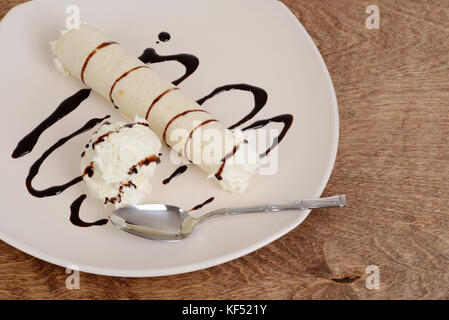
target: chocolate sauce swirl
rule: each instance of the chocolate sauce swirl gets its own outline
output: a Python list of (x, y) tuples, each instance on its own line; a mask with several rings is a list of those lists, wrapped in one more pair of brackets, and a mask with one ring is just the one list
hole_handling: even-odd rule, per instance
[(186, 79), (195, 72), (198, 67), (199, 63), (199, 59), (195, 56), (190, 54), (184, 54), (186, 53), (181, 54), (169, 55), (160, 55), (152, 48), (148, 48), (144, 50), (141, 56), (138, 57), (142, 62), (147, 64), (152, 63), (156, 63), (170, 61), (175, 61), (180, 63), (186, 68), (184, 75), (178, 79), (171, 82), (175, 85), (178, 85)]
[(227, 129), (233, 129), (245, 123), (254, 117), (266, 104), (268, 97), (267, 92), (263, 89), (252, 85), (246, 84), (230, 84), (228, 85), (221, 86), (215, 89), (209, 94), (202, 98), (196, 101), (201, 105), (208, 100), (221, 93), (232, 90), (237, 90), (246, 91), (252, 93), (254, 100), (254, 106), (252, 110), (246, 115), (241, 119)]
[(82, 176), (77, 177), (66, 183), (58, 186), (53, 186), (43, 190), (38, 190), (32, 187), (32, 182), (35, 177), (39, 172), (40, 167), (50, 154), (63, 145), (68, 141), (74, 137), (87, 131), (91, 129), (104, 120), (110, 117), (109, 115), (103, 118), (95, 118), (90, 120), (82, 127), (73, 133), (63, 138), (62, 138), (47, 150), (42, 155), (31, 167), (28, 175), (26, 179), (26, 186), (28, 190), (33, 196), (41, 198), (44, 197), (54, 196), (59, 194), (71, 186), (77, 184), (83, 180)]
[(85, 222), (80, 218), (79, 214), (81, 205), (86, 198), (87, 198), (87, 194), (84, 194), (79, 197), (71, 204), (70, 209), (71, 210), (70, 221), (76, 226), (81, 227), (85, 227), (98, 226), (105, 225), (108, 221), (108, 219), (101, 219), (97, 221), (91, 223), (87, 222)]
[(12, 158), (18, 158), (23, 156), (27, 154), (32, 151), (42, 133), (54, 124), (76, 109), (84, 100), (88, 98), (91, 92), (91, 89), (81, 89), (73, 95), (63, 101), (56, 109), (56, 110), (20, 141), (15, 149), (12, 154)]
[(290, 128), (294, 119), (293, 115), (289, 114), (284, 114), (267, 119), (257, 121), (242, 129), (242, 131), (261, 128), (273, 122), (283, 123), (283, 128), (278, 136), (274, 140), (270, 147), (263, 153), (258, 156), (263, 157), (268, 155), (283, 139)]

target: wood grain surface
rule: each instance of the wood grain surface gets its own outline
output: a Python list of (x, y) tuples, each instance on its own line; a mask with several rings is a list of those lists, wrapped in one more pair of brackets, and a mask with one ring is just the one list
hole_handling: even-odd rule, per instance
[[(449, 111), (449, 0), (359, 0), (284, 0), (312, 36), (325, 60), (333, 80), (339, 104), (340, 118), (340, 141), (336, 164), (324, 195), (343, 193), (348, 195), (350, 207), (342, 210), (316, 210), (303, 224), (275, 242), (253, 253), (225, 264), (200, 271), (174, 276), (142, 279), (107, 277), (80, 273), (80, 290), (67, 290), (65, 269), (39, 260), (0, 242), (0, 298), (65, 299), (279, 299), (449, 299), (449, 293)], [(381, 19), (379, 31), (365, 28), (365, 8), (372, 3), (379, 6)], [(380, 289), (368, 290), (364, 282), (368, 276), (365, 272), (368, 265), (378, 265), (380, 272)], [(0, 0), (0, 17), (21, 0), (17, 0)]]

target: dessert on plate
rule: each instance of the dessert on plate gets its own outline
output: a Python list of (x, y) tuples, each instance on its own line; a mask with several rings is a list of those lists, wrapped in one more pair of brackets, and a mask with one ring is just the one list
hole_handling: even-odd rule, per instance
[[(214, 180), (225, 190), (235, 193), (243, 193), (247, 187), (250, 178), (259, 167), (257, 150), (242, 136), (229, 130), (179, 88), (157, 74), (153, 69), (125, 50), (119, 43), (115, 42), (94, 26), (83, 23), (79, 28), (65, 31), (58, 40), (51, 42), (51, 49), (55, 57), (55, 66), (65, 74), (75, 76), (90, 88), (110, 101), (127, 120), (131, 121), (136, 117), (140, 117), (150, 128), (133, 127), (105, 137), (105, 143), (98, 146), (99, 151), (88, 149), (82, 160), (82, 169), (93, 160), (94, 166), (100, 166), (102, 157), (111, 160), (100, 170), (102, 177), (92, 176), (85, 179), (92, 194), (109, 202), (117, 204), (117, 195), (121, 196), (121, 204), (137, 204), (144, 190), (150, 191), (149, 185), (142, 182), (142, 186), (134, 189), (133, 185), (121, 188), (121, 184), (134, 179), (124, 173), (122, 167), (129, 165), (128, 161), (142, 161), (131, 149), (139, 148), (140, 157), (156, 154), (158, 147), (153, 138), (153, 130), (159, 139), (189, 161), (197, 165), (208, 174), (207, 178)], [(131, 156), (125, 162), (115, 159), (120, 154), (113, 154), (120, 149), (129, 149)], [(147, 129), (147, 136), (136, 142), (130, 138), (135, 132)], [(107, 130), (114, 131), (122, 125), (104, 125), (93, 139)], [(141, 176), (150, 177), (155, 165), (150, 165), (147, 173), (143, 172)]]

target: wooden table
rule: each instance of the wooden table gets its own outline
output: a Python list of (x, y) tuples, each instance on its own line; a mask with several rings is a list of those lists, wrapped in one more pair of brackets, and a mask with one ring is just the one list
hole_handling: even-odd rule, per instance
[[(0, 298), (29, 298), (160, 299), (386, 299), (418, 298), (449, 299), (449, 81), (449, 2), (445, 0), (396, 1), (372, 0), (283, 0), (309, 32), (323, 55), (333, 80), (339, 103), (340, 119), (340, 144), (335, 168), (324, 195), (347, 193), (350, 205), (345, 211), (317, 210), (303, 224), (275, 242), (253, 253), (225, 264), (200, 271), (174, 276), (142, 279), (107, 277), (81, 273), (80, 290), (67, 290), (65, 269), (39, 260), (19, 251), (4, 243), (0, 243)], [(380, 9), (380, 30), (367, 30), (365, 7), (375, 3)], [(365, 281), (369, 275), (365, 272), (368, 265), (377, 265), (380, 272), (380, 288), (368, 290)], [(0, 18), (4, 13), (22, 0), (0, 0)]]

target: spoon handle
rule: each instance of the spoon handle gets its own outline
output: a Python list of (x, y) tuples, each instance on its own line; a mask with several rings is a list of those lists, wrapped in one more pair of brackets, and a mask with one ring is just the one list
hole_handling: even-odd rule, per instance
[(331, 197), (316, 199), (308, 199), (300, 200), (292, 202), (277, 204), (265, 204), (247, 207), (226, 208), (213, 211), (198, 218), (198, 223), (210, 218), (220, 216), (244, 214), (262, 212), (273, 212), (297, 210), (303, 210), (320, 208), (343, 207), (347, 205), (346, 195), (337, 195)]
[(307, 199), (296, 201), (290, 203), (276, 204), (265, 204), (265, 212), (274, 212), (288, 210), (303, 210), (320, 208), (343, 207), (347, 205), (346, 195), (338, 195), (330, 197), (317, 199)]
[(293, 210), (303, 210), (321, 208), (339, 207), (343, 207), (347, 205), (346, 195), (338, 195), (330, 197), (317, 199), (307, 199), (290, 202), (286, 203), (274, 204), (266, 204), (250, 207), (228, 208), (229, 214), (251, 213), (258, 212), (273, 212)]

